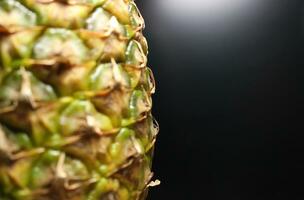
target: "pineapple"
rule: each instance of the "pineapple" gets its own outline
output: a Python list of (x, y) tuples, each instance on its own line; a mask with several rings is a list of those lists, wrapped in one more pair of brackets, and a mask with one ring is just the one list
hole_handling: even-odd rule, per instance
[(147, 196), (147, 188), (156, 184), (152, 181), (151, 162), (158, 127), (151, 114), (151, 96), (156, 88), (151, 70), (147, 66), (147, 44), (142, 32), (145, 23), (133, 0), (0, 0), (0, 200), (143, 200)]

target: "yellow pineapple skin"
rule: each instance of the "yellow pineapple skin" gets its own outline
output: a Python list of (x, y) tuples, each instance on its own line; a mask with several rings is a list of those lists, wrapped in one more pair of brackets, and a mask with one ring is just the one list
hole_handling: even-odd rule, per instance
[(155, 90), (155, 82), (152, 72), (147, 66), (148, 45), (142, 32), (145, 25), (141, 15), (133, 0), (0, 0), (0, 200), (144, 200), (147, 195), (148, 187), (153, 185), (151, 168), (153, 151), (159, 127), (151, 115), (152, 101), (151, 97)]

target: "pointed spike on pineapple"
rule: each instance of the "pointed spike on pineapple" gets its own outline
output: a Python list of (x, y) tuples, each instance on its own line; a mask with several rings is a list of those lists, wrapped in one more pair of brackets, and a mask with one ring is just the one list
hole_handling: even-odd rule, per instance
[[(30, 85), (31, 89), (31, 94), (33, 98), (33, 100), (38, 101), (51, 101), (55, 99), (56, 99), (57, 96), (55, 92), (52, 87), (42, 82), (34, 76), (31, 72), (23, 70), (25, 71), (23, 73), (27, 75), (28, 80), (25, 79), (24, 81), (28, 81)], [(21, 87), (25, 87), (27, 86), (24, 82), (22, 83), (26, 85)], [(26, 88), (25, 90), (27, 90)]]
[(117, 83), (122, 86), (128, 88), (129, 88), (131, 83), (130, 84), (130, 80), (127, 73), (123, 70), (122, 66), (117, 64), (115, 60), (115, 59), (112, 58), (111, 60), (113, 71), (113, 75), (116, 82)]
[(135, 149), (136, 149), (138, 155), (139, 154), (144, 154), (144, 148), (141, 141), (138, 139), (133, 135), (131, 138), (131, 140)]
[(56, 167), (56, 178), (63, 178), (63, 179), (67, 177), (67, 175), (64, 169), (64, 164), (66, 156), (64, 153), (61, 153), (58, 160)]
[(28, 102), (31, 106), (33, 108), (37, 107), (32, 90), (31, 79), (30, 81), (29, 73), (27, 73), (23, 67), (20, 70), (22, 79), (20, 93), (19, 101), (26, 102)]
[(130, 1), (122, 0), (108, 0), (103, 4), (103, 8), (110, 12), (111, 13), (118, 18), (119, 21), (124, 24), (130, 24), (130, 17), (128, 7), (128, 2)]

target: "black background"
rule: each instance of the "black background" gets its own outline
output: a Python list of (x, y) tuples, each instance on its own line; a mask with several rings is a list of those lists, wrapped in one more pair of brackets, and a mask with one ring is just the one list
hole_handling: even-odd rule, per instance
[[(204, 25), (197, 22), (186, 26), (173, 18), (168, 19), (164, 9), (159, 9), (154, 0), (138, 0), (137, 3), (146, 21), (145, 34), (150, 44), (149, 65), (153, 69), (157, 82), (157, 92), (154, 96), (154, 114), (161, 126), (154, 161), (154, 176), (162, 181), (161, 186), (150, 190), (149, 200), (192, 200), (196, 199), (219, 200), (250, 200), (273, 199), (296, 200), (304, 198), (304, 181), (303, 177), (304, 163), (303, 120), (303, 84), (299, 82), (303, 79), (304, 42), (304, 5), (302, 0), (266, 0), (267, 6), (251, 13), (251, 18), (239, 20), (235, 19), (230, 29), (221, 29), (222, 24), (207, 33), (204, 32)], [(186, 13), (175, 13), (180, 16)]]

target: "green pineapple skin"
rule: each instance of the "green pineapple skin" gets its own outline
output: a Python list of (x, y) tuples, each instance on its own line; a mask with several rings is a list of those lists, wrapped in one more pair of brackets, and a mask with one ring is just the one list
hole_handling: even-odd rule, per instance
[(0, 0), (0, 200), (145, 200), (148, 188), (153, 185), (151, 168), (153, 151), (158, 130), (158, 126), (151, 115), (152, 101), (151, 97), (155, 90), (155, 84), (152, 72), (147, 66), (148, 45), (142, 32), (144, 28), (144, 21), (133, 0)]

